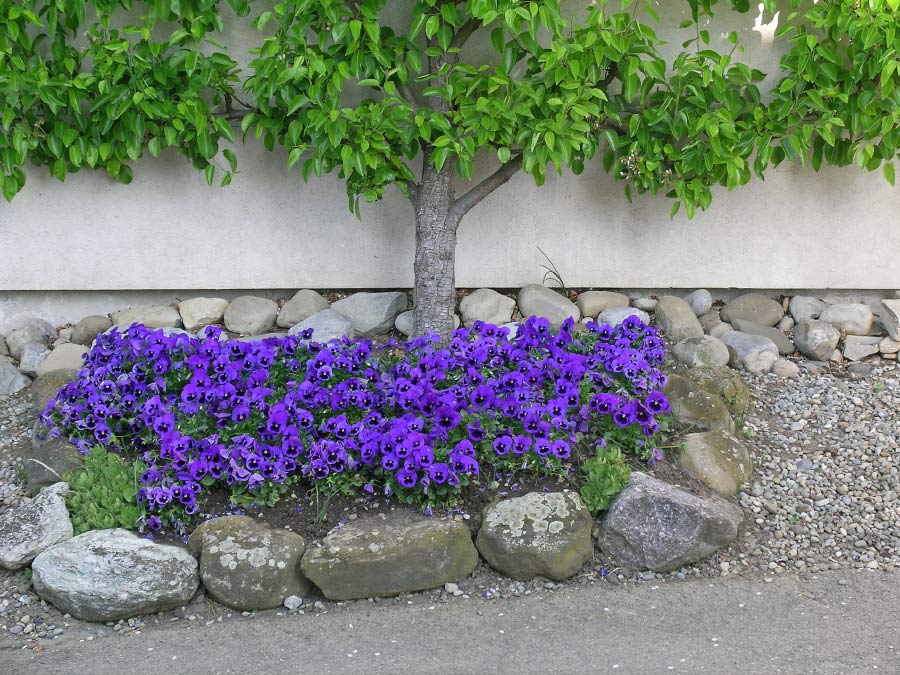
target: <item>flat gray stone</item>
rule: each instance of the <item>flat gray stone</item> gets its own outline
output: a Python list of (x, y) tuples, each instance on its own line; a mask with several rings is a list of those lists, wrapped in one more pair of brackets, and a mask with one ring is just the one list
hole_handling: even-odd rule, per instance
[(764, 325), (741, 319), (735, 319), (733, 322), (733, 330), (751, 335), (759, 335), (769, 338), (776, 346), (780, 354), (785, 355), (793, 354), (796, 349), (794, 343), (778, 328)]
[(722, 320), (731, 323), (736, 319), (742, 319), (769, 326), (775, 326), (784, 315), (782, 305), (771, 298), (758, 293), (748, 293), (735, 298), (726, 305), (720, 312)]
[(185, 329), (192, 332), (196, 332), (210, 325), (224, 323), (224, 313), (230, 302), (222, 298), (196, 297), (179, 303), (178, 308)]
[(659, 297), (655, 315), (657, 324), (670, 341), (677, 342), (689, 338), (701, 338), (705, 333), (694, 311), (686, 301), (673, 295)]
[(64, 343), (54, 348), (38, 367), (36, 373), (37, 377), (56, 370), (80, 370), (84, 364), (84, 355), (89, 351), (84, 345), (72, 343)]
[(325, 298), (315, 291), (308, 289), (301, 289), (281, 307), (276, 322), (279, 327), (288, 328), (302, 321), (319, 312), (329, 308), (329, 303)]
[(182, 319), (177, 309), (168, 305), (156, 305), (154, 306), (139, 306), (114, 312), (111, 317), (113, 324), (128, 327), (134, 324), (140, 324), (152, 329), (182, 326)]
[(15, 359), (20, 360), (25, 346), (31, 344), (41, 345), (45, 350), (58, 336), (58, 332), (52, 325), (38, 318), (27, 318), (20, 322), (17, 327), (9, 332), (5, 339), (8, 351)]
[(24, 447), (17, 455), (21, 463), (21, 471), (25, 479), (25, 491), (30, 496), (35, 496), (42, 489), (60, 482), (67, 473), (77, 470), (83, 466), (84, 457), (75, 446), (61, 438), (52, 438), (46, 440), (37, 447), (29, 446)]
[(843, 351), (843, 356), (852, 361), (859, 361), (873, 355), (878, 354), (880, 350), (879, 345), (882, 338), (875, 336), (864, 336), (848, 335), (845, 339)]
[(112, 322), (108, 316), (102, 315), (92, 315), (79, 320), (75, 325), (70, 340), (73, 343), (85, 346), (91, 346), (97, 335), (111, 328)]
[(0, 515), (0, 566), (12, 570), (23, 568), (33, 561), (40, 553), (72, 537), (73, 529), (65, 503), (65, 495), (68, 491), (68, 485), (63, 482), (58, 482), (44, 490), (30, 500)]
[(891, 338), (896, 341), (900, 341), (900, 299), (884, 299), (881, 304), (881, 322)]
[(885, 337), (879, 343), (879, 351), (883, 354), (895, 354), (900, 353), (900, 341), (889, 337)]
[(0, 395), (9, 395), (21, 390), (31, 384), (31, 379), (29, 378), (16, 367), (8, 357), (0, 356)]
[(729, 351), (726, 345), (720, 340), (712, 336), (706, 335), (700, 337), (694, 337), (685, 339), (672, 346), (672, 353), (679, 362), (689, 367), (702, 366), (726, 366), (730, 359)]
[(826, 303), (814, 297), (808, 296), (793, 296), (789, 303), (789, 311), (795, 322), (798, 324), (804, 321), (819, 318), (820, 314), (827, 307)]
[(749, 478), (753, 467), (749, 450), (746, 445), (731, 433), (721, 430), (714, 430), (706, 432), (687, 434), (682, 440), (683, 446), (679, 456), (679, 466), (692, 476), (702, 481), (718, 493), (724, 496), (735, 495)]
[(688, 294), (684, 299), (692, 309), (695, 315), (699, 317), (709, 312), (712, 308), (713, 300), (711, 293), (705, 289), (698, 289)]
[(829, 323), (823, 321), (810, 319), (802, 321), (794, 328), (793, 333), (794, 342), (798, 350), (806, 356), (817, 361), (828, 361), (836, 348), (840, 338), (840, 331)]
[(830, 324), (847, 335), (856, 335), (863, 336), (868, 335), (874, 320), (874, 315), (872, 311), (867, 305), (860, 303), (840, 303), (827, 306), (819, 316), (819, 320)]
[(332, 303), (331, 309), (348, 318), (351, 323), (356, 334), (366, 337), (386, 334), (393, 328), (395, 320), (398, 314), (407, 309), (408, 299), (406, 293), (400, 292), (382, 292), (374, 293), (363, 292), (354, 294)]
[(596, 321), (600, 325), (607, 324), (614, 327), (619, 325), (629, 317), (634, 316), (648, 326), (650, 322), (650, 316), (644, 311), (634, 307), (613, 307), (605, 310), (598, 315)]
[(184, 548), (156, 543), (125, 529), (91, 531), (70, 539), (41, 553), (32, 563), (32, 582), (38, 595), (62, 611), (87, 621), (112, 621), (171, 609), (189, 603), (199, 585), (198, 565), (194, 557)]
[(20, 352), (19, 363), (19, 370), (25, 374), (32, 377), (36, 376), (41, 365), (46, 359), (50, 355), (50, 351), (43, 345), (38, 343), (29, 343), (24, 345)]
[(673, 415), (681, 422), (704, 430), (719, 429), (733, 431), (734, 426), (729, 409), (719, 396), (703, 389), (687, 378), (677, 375), (669, 375), (667, 382), (663, 390), (668, 400)]
[(520, 313), (524, 319), (531, 316), (544, 317), (548, 319), (552, 328), (557, 331), (563, 322), (570, 317), (577, 322), (581, 316), (577, 306), (558, 292), (539, 284), (531, 284), (520, 289), (518, 296), (518, 304)]
[(722, 335), (720, 339), (727, 345), (730, 355), (730, 365), (735, 368), (739, 368), (752, 373), (764, 373), (770, 371), (774, 363), (779, 357), (779, 350), (773, 341), (767, 337), (759, 335), (751, 335), (737, 331), (732, 331)]
[(576, 300), (576, 304), (582, 316), (595, 316), (607, 309), (613, 307), (628, 307), (631, 303), (627, 295), (620, 293), (608, 291), (586, 291), (579, 294)]
[(353, 326), (349, 319), (333, 309), (326, 309), (292, 326), (288, 331), (288, 335), (298, 335), (309, 328), (313, 330), (312, 340), (321, 343), (326, 343), (334, 339), (340, 339), (344, 337), (353, 338), (355, 334)]
[(511, 578), (526, 579), (541, 576), (556, 580), (566, 579), (579, 572), (592, 555), (591, 516), (577, 492), (532, 492), (520, 497), (504, 499), (484, 509), (482, 524), (476, 539), (476, 546), (480, 554), (493, 568)]
[(514, 299), (488, 288), (480, 288), (462, 298), (459, 307), (463, 322), (468, 326), (479, 320), (488, 324), (501, 325), (510, 322), (516, 303)]
[(227, 329), (232, 332), (241, 335), (255, 335), (272, 331), (275, 325), (278, 308), (274, 301), (256, 296), (241, 296), (231, 301), (224, 312), (224, 322)]
[(772, 371), (776, 376), (787, 379), (794, 379), (800, 376), (800, 367), (794, 362), (784, 358), (780, 358), (773, 364)]

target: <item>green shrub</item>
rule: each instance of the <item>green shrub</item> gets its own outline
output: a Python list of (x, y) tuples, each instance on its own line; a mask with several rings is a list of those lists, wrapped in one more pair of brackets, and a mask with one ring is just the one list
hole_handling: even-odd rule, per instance
[(611, 445), (604, 447), (598, 446), (595, 457), (585, 462), (582, 468), (585, 478), (581, 491), (581, 495), (587, 507), (594, 515), (608, 509), (612, 501), (628, 483), (630, 479), (631, 468), (623, 458), (621, 451), (616, 447)]
[(136, 529), (138, 520), (145, 513), (145, 509), (137, 500), (140, 477), (146, 467), (141, 461), (130, 463), (121, 457), (98, 446), (90, 450), (82, 468), (66, 475), (65, 480), (69, 483), (70, 492), (66, 500), (73, 526), (76, 535), (90, 530), (116, 528)]

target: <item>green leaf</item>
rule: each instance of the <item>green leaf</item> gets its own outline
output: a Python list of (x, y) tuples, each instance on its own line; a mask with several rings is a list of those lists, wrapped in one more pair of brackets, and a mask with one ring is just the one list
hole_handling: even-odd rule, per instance
[[(894, 165), (892, 161), (884, 163), (882, 168), (883, 174), (885, 178), (891, 186), (895, 186), (895, 169)], [(891, 8), (896, 10), (896, 6)]]

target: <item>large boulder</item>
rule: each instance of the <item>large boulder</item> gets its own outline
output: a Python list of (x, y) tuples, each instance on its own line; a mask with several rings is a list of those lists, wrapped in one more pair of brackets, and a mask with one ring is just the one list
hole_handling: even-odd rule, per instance
[(10, 395), (28, 386), (32, 382), (29, 378), (17, 368), (9, 358), (0, 355), (0, 396)]
[(194, 531), (189, 541), (189, 549), (192, 554), (199, 555), (200, 576), (206, 590), (219, 602), (239, 610), (267, 609), (281, 606), (285, 598), (291, 596), (302, 596), (308, 593), (311, 586), (300, 570), (300, 561), (306, 547), (304, 538), (298, 534), (282, 529), (271, 529), (246, 516), (226, 516), (205, 521)]
[(406, 293), (400, 292), (380, 292), (376, 293), (359, 292), (332, 303), (332, 309), (349, 319), (356, 334), (367, 337), (386, 334), (390, 331), (398, 314), (407, 309), (408, 299)]
[(880, 319), (892, 340), (900, 341), (900, 299), (886, 299), (882, 301)]
[(720, 397), (733, 415), (744, 415), (749, 408), (750, 398), (750, 390), (739, 373), (729, 367), (719, 367), (702, 366), (692, 368), (685, 372), (684, 376), (698, 388)]
[(576, 304), (582, 316), (595, 316), (607, 309), (613, 307), (628, 307), (631, 301), (627, 295), (620, 293), (608, 291), (586, 291), (579, 294), (576, 300)]
[(277, 326), (284, 328), (289, 328), (319, 312), (329, 308), (329, 303), (325, 298), (315, 291), (308, 289), (302, 289), (296, 292), (294, 296), (283, 305), (277, 317)]
[(343, 600), (392, 596), (400, 593), (436, 588), (450, 582), (457, 582), (471, 573), (478, 564), (478, 555), (467, 528), (460, 522), (434, 517), (430, 518), (403, 512), (392, 512), (383, 520), (379, 518), (365, 518), (332, 529), (320, 546), (308, 548), (302, 559), (302, 571), (331, 600)]
[(713, 300), (711, 293), (705, 289), (698, 289), (688, 294), (684, 299), (688, 304), (696, 316), (700, 317), (705, 315), (711, 311)]
[(687, 378), (677, 375), (670, 375), (664, 388), (664, 393), (668, 399), (672, 414), (681, 422), (705, 430), (714, 429), (733, 430), (733, 421), (727, 407), (720, 397), (697, 386)]
[(685, 339), (672, 346), (672, 353), (679, 362), (689, 367), (702, 366), (724, 366), (728, 364), (730, 356), (727, 346), (719, 339), (709, 335), (705, 335), (701, 337), (694, 337)]
[(91, 621), (111, 621), (175, 608), (189, 602), (199, 586), (198, 561), (185, 549), (177, 546), (158, 544), (125, 529), (91, 531), (70, 539), (38, 555), (32, 563), (32, 581), (36, 592), (44, 600), (80, 619)]
[(9, 353), (16, 359), (20, 360), (25, 346), (32, 344), (39, 345), (45, 349), (59, 336), (57, 330), (47, 322), (37, 318), (29, 318), (20, 322), (17, 327), (9, 332), (6, 337), (6, 342)]
[(874, 316), (872, 311), (867, 305), (860, 303), (838, 303), (826, 307), (819, 316), (819, 320), (830, 324), (847, 335), (856, 335), (863, 336), (867, 335), (872, 327)]
[(41, 489), (55, 484), (62, 480), (67, 473), (77, 470), (83, 466), (84, 457), (74, 445), (61, 438), (51, 438), (34, 447), (28, 446), (23, 447), (17, 454), (20, 460), (22, 476), (25, 480), (25, 490), (30, 497), (38, 494)]
[(186, 331), (196, 332), (210, 325), (222, 323), (224, 318), (224, 313), (230, 302), (222, 298), (198, 297), (180, 302), (177, 307)]
[(813, 319), (817, 319), (827, 306), (825, 302), (810, 296), (793, 296), (789, 303), (789, 311), (796, 324)]
[(670, 341), (675, 342), (690, 338), (701, 338), (705, 333), (694, 311), (686, 301), (674, 296), (668, 295), (659, 298), (656, 310), (656, 318), (657, 324)]
[(91, 315), (81, 319), (75, 325), (70, 340), (73, 343), (85, 346), (90, 346), (99, 334), (111, 328), (112, 322), (108, 316), (104, 315)]
[(26, 566), (42, 552), (72, 537), (73, 529), (65, 503), (65, 496), (69, 486), (63, 482), (58, 482), (44, 490), (32, 499), (0, 515), (0, 566), (12, 570), (18, 569)]
[(479, 320), (489, 324), (501, 325), (510, 321), (516, 304), (515, 300), (492, 289), (486, 288), (480, 288), (462, 298), (459, 307), (463, 322), (468, 326)]
[(828, 361), (834, 352), (840, 339), (840, 331), (829, 323), (818, 320), (806, 320), (801, 322), (794, 328), (793, 333), (794, 342), (798, 350), (806, 356), (819, 361)]
[(139, 324), (151, 329), (155, 329), (182, 326), (182, 319), (177, 309), (168, 305), (157, 305), (153, 306), (139, 306), (114, 312), (111, 318), (114, 325), (128, 327), (134, 324)]
[(544, 317), (548, 319), (553, 329), (557, 330), (566, 319), (570, 317), (578, 321), (581, 315), (577, 306), (565, 297), (552, 289), (539, 284), (532, 284), (521, 288), (518, 294), (518, 304), (520, 313), (524, 319), (530, 316)]
[(274, 328), (278, 309), (277, 304), (271, 300), (256, 296), (241, 296), (231, 301), (224, 312), (224, 322), (227, 329), (232, 332), (241, 335), (256, 335), (270, 331)]
[(63, 369), (47, 372), (37, 377), (34, 381), (31, 394), (35, 412), (40, 413), (45, 409), (50, 399), (55, 397), (61, 388), (76, 379), (78, 375), (78, 371), (73, 369)]
[(633, 307), (612, 307), (605, 310), (598, 315), (596, 321), (600, 325), (607, 324), (614, 327), (619, 325), (632, 316), (636, 317), (647, 326), (650, 322), (650, 316), (643, 310)]
[(736, 494), (748, 479), (752, 470), (752, 462), (749, 450), (745, 444), (732, 434), (722, 430), (715, 430), (706, 432), (687, 434), (683, 439), (683, 446), (679, 458), (679, 465), (692, 476), (702, 481), (722, 496), (730, 496)]
[(742, 319), (769, 326), (775, 326), (784, 315), (782, 305), (771, 298), (758, 293), (749, 293), (736, 297), (721, 310), (720, 314), (723, 321), (733, 324), (735, 319)]
[(325, 343), (331, 340), (346, 337), (353, 338), (355, 333), (352, 323), (348, 318), (333, 309), (327, 309), (313, 315), (291, 327), (288, 332), (289, 335), (298, 335), (309, 329), (313, 330), (312, 340), (321, 343)]
[(723, 334), (720, 338), (728, 347), (730, 356), (730, 365), (735, 368), (743, 369), (751, 373), (762, 373), (769, 372), (775, 362), (779, 357), (779, 352), (775, 343), (766, 336), (748, 334), (737, 331), (731, 331)]
[(615, 500), (603, 520), (597, 544), (602, 552), (616, 562), (634, 569), (648, 569), (658, 572), (674, 571), (686, 565), (708, 557), (735, 539), (742, 519), (742, 513), (739, 507), (718, 496), (700, 497), (639, 472), (632, 472), (630, 483)]
[(529, 579), (538, 575), (557, 580), (567, 579), (577, 573), (592, 556), (592, 542), (591, 538), (592, 520), (579, 495), (574, 492), (560, 492), (552, 493), (532, 492), (520, 497), (505, 499), (484, 509), (482, 525), (476, 539), (476, 547), (483, 558), (495, 569), (509, 577), (517, 579)]
[(795, 347), (792, 341), (788, 338), (786, 334), (776, 327), (767, 326), (750, 321), (739, 319), (735, 319), (733, 323), (734, 330), (745, 334), (763, 336), (769, 338), (776, 346), (780, 354), (787, 355), (794, 353)]
[(38, 367), (36, 373), (38, 377), (53, 371), (63, 370), (68, 371), (73, 370), (77, 371), (84, 366), (84, 356), (88, 350), (84, 345), (72, 343), (63, 343), (54, 348)]

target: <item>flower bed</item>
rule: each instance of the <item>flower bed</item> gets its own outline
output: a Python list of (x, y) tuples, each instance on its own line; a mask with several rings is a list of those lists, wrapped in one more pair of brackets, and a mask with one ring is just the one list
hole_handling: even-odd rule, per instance
[(582, 436), (650, 460), (658, 454), (653, 440), (668, 404), (662, 392), (665, 346), (655, 329), (632, 317), (616, 328), (591, 322), (586, 331), (576, 333), (571, 319), (554, 333), (545, 319), (530, 317), (510, 340), (508, 328), (479, 323), (457, 330), (446, 348), (430, 337), (376, 346), (366, 339), (313, 343), (311, 334), (267, 338), (258, 342), (225, 341), (219, 328), (208, 327), (201, 336), (171, 334), (137, 325), (99, 335), (76, 380), (62, 388), (40, 417), (53, 434), (67, 437), (85, 453), (96, 444), (145, 464), (137, 497), (145, 512), (139, 525), (148, 531), (181, 524), (198, 510), (197, 500), (203, 491), (226, 487), (234, 504), (273, 504), (291, 484), (301, 480), (326, 493), (382, 492), (428, 509), (450, 505), (464, 486), (494, 472), (531, 471), (549, 474), (578, 470), (577, 443)]

